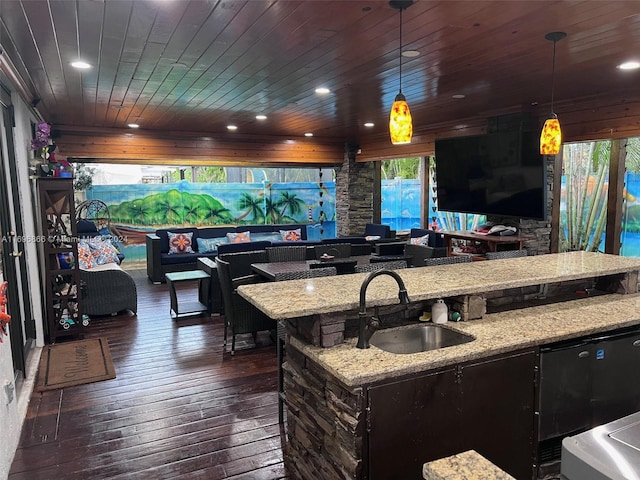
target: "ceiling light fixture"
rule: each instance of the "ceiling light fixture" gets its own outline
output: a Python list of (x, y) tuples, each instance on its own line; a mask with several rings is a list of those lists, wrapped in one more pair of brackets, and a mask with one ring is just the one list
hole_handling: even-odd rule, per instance
[(313, 137), (313, 133), (309, 132), (308, 132), (303, 135), (306, 137)]
[(139, 128), (139, 124), (135, 123), (129, 123), (128, 126), (130, 128), (135, 128), (133, 129)]
[(541, 133), (540, 140), (540, 155), (555, 155), (559, 153), (562, 141), (561, 128), (558, 118), (554, 111), (554, 92), (555, 70), (556, 46), (557, 42), (568, 36), (565, 32), (550, 32), (545, 35), (545, 39), (553, 42), (553, 54), (551, 84), (551, 116), (546, 120)]
[(228, 130), (233, 131), (237, 130), (238, 127), (235, 125), (228, 125), (227, 128)]
[(392, 106), (389, 118), (389, 129), (391, 141), (393, 145), (407, 144), (411, 142), (412, 134), (412, 120), (410, 110), (402, 91), (402, 11), (413, 4), (413, 0), (392, 0), (388, 3), (391, 7), (400, 11), (400, 34), (399, 57), (400, 61), (399, 80), (399, 92), (396, 97)]
[(636, 61), (627, 61), (617, 66), (618, 69), (623, 70), (632, 70), (640, 68), (640, 62)]
[(256, 119), (262, 121), (267, 119), (267, 116), (265, 115), (260, 114), (255, 116)]
[(374, 123), (372, 122), (367, 122), (363, 124), (365, 125), (364, 126), (369, 128), (374, 127)]
[(324, 87), (319, 87), (315, 89), (315, 93), (322, 95), (324, 95), (330, 93), (330, 91), (328, 88)]
[(87, 69), (91, 68), (91, 65), (90, 64), (83, 61), (78, 60), (78, 61), (71, 62), (71, 66), (78, 69)]

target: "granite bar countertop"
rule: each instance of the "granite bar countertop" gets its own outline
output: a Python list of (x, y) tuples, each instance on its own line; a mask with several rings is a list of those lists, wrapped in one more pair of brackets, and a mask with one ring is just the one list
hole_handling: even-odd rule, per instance
[(515, 480), (513, 477), (502, 470), (473, 450), (470, 450), (462, 453), (427, 463), (423, 467), (423, 478), (426, 480), (475, 480), (481, 478), (484, 480)]
[(294, 337), (290, 337), (290, 345), (304, 353), (333, 375), (347, 387), (356, 387), (407, 374), (416, 373), (459, 363), (563, 340), (640, 324), (640, 294), (609, 294), (486, 315), (483, 319), (464, 322), (448, 322), (442, 326), (474, 336), (474, 340), (468, 343), (425, 352), (409, 354), (396, 354), (383, 351), (372, 345), (368, 350), (355, 348), (356, 338), (349, 338), (343, 343), (330, 348), (317, 347), (303, 343)]
[[(508, 259), (403, 269), (397, 271), (405, 283), (409, 295), (413, 302), (460, 295), (477, 294), (497, 290), (616, 274), (640, 270), (640, 259), (590, 252), (569, 252)], [(358, 309), (360, 288), (368, 273), (359, 273), (339, 276), (248, 285), (240, 286), (237, 292), (273, 319), (297, 318), (321, 313), (340, 312)], [(380, 276), (372, 281), (367, 290), (367, 306), (398, 304), (398, 287), (394, 280), (387, 276)]]

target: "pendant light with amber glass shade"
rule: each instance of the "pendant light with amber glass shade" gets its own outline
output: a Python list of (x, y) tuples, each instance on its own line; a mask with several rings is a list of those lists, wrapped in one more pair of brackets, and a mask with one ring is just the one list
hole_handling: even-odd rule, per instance
[(564, 32), (550, 32), (545, 35), (545, 39), (553, 42), (552, 84), (551, 93), (551, 116), (546, 120), (541, 133), (540, 142), (540, 155), (555, 155), (559, 153), (562, 140), (561, 129), (559, 121), (553, 107), (554, 101), (555, 60), (556, 54), (556, 43), (564, 38), (568, 35)]
[(413, 130), (410, 110), (405, 97), (402, 92), (402, 11), (413, 4), (413, 0), (392, 0), (388, 3), (391, 7), (400, 11), (400, 46), (399, 50), (400, 54), (400, 65), (399, 92), (396, 97), (392, 106), (389, 119), (389, 129), (391, 141), (393, 145), (407, 144), (411, 142)]

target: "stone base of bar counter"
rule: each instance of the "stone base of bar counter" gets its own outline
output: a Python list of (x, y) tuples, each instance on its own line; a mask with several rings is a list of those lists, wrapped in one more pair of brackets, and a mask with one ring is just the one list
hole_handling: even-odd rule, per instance
[(470, 450), (465, 452), (438, 460), (426, 463), (423, 468), (423, 478), (426, 480), (475, 480), (481, 478), (484, 480), (515, 480), (514, 478), (473, 450)]

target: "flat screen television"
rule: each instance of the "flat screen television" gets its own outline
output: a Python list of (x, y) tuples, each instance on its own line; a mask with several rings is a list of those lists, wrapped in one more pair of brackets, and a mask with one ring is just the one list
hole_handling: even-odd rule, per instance
[(536, 219), (542, 220), (546, 218), (546, 170), (545, 157), (539, 154), (538, 134), (534, 132), (526, 132), (515, 131), (493, 133), (484, 135), (442, 139), (436, 139), (435, 150), (437, 196), (438, 210), (445, 211)]

